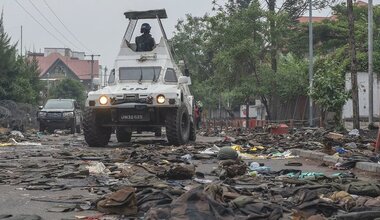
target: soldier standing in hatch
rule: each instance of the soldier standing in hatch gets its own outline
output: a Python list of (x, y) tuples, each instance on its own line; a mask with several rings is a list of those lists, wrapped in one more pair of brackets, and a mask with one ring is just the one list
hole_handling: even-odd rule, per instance
[(141, 31), (142, 35), (137, 37), (136, 38), (136, 43), (137, 47), (136, 50), (137, 52), (148, 51), (152, 51), (154, 46), (155, 46), (155, 41), (153, 37), (152, 37), (150, 33), (151, 27), (148, 23), (144, 23), (141, 27)]

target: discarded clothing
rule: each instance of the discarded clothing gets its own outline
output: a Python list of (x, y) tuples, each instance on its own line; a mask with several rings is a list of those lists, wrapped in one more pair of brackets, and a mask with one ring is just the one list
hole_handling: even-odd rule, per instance
[(154, 208), (150, 209), (146, 215), (145, 219), (149, 220), (158, 219), (177, 219), (198, 220), (202, 219), (215, 220), (229, 220), (234, 218), (234, 214), (231, 208), (215, 200), (216, 195), (210, 195), (209, 193), (205, 192), (203, 187), (199, 187), (189, 191), (181, 196), (176, 200), (172, 204), (164, 206), (158, 206)]

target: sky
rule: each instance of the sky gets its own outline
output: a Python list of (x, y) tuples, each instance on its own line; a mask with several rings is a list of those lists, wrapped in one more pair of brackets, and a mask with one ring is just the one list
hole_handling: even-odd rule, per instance
[[(16, 0), (0, 0), (0, 9), (4, 7), (4, 22), (5, 30), (12, 39), (13, 43), (19, 42), (21, 38), (21, 24), (23, 27), (23, 50), (39, 52), (48, 47), (67, 47), (77, 51), (82, 51), (88, 54), (98, 54), (102, 56), (99, 59), (101, 64), (108, 67), (108, 69), (112, 68), (113, 64), (118, 52), (120, 44), (128, 23), (127, 19), (124, 16), (124, 12), (132, 10), (143, 10), (160, 9), (165, 8), (169, 18), (163, 21), (163, 24), (169, 37), (173, 36), (174, 27), (179, 19), (184, 18), (186, 14), (191, 14), (195, 16), (200, 16), (212, 12), (212, 7), (211, 0)], [(157, 42), (160, 36), (157, 21), (150, 21), (152, 28), (152, 32)], [(56, 37), (52, 36), (43, 28), (26, 12), (20, 7), (23, 6), (28, 12), (50, 32)], [(50, 10), (45, 3), (45, 1), (69, 30), (67, 30)], [(49, 24), (33, 5), (37, 7), (42, 14), (46, 17), (55, 28)], [(20, 49), (20, 43), (17, 48)], [(18, 1), (21, 5), (17, 5)]]
[[(76, 51), (84, 52), (87, 54), (99, 54), (100, 64), (111, 69), (118, 52), (120, 44), (128, 23), (124, 16), (124, 12), (134, 10), (166, 9), (169, 18), (163, 21), (163, 23), (169, 38), (173, 35), (178, 20), (185, 18), (186, 14), (190, 14), (194, 16), (201, 16), (207, 13), (212, 13), (212, 7), (211, 0), (0, 0), (0, 8), (4, 7), (4, 22), (5, 30), (11, 38), (13, 43), (19, 42), (21, 38), (21, 26), (23, 26), (23, 51), (43, 52), (43, 48), (51, 47), (56, 48), (66, 47)], [(156, 21), (151, 21), (152, 33), (158, 43), (159, 40), (159, 28)], [(327, 14), (330, 12), (319, 12), (317, 10), (316, 15)], [(48, 32), (52, 33), (55, 37), (51, 36)], [(218, 0), (221, 3), (226, 0)], [(44, 28), (39, 25), (38, 22), (42, 24)], [(375, 0), (374, 2), (380, 2), (380, 0)], [(20, 49), (20, 42), (17, 47)], [(57, 17), (63, 22), (61, 23), (57, 18)], [(27, 11), (25, 12), (22, 7)]]

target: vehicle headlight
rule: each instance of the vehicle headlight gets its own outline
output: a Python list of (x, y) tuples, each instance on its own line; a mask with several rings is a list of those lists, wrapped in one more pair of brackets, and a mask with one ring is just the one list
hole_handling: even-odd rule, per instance
[(71, 118), (74, 117), (74, 112), (64, 112), (63, 115), (63, 117), (67, 118)]
[(99, 99), (99, 103), (102, 105), (106, 105), (108, 102), (108, 97), (106, 96), (101, 96)]
[(157, 102), (158, 104), (162, 104), (165, 103), (165, 96), (163, 95), (158, 95), (157, 98)]
[(47, 112), (38, 112), (38, 117), (41, 117), (42, 118), (47, 116)]

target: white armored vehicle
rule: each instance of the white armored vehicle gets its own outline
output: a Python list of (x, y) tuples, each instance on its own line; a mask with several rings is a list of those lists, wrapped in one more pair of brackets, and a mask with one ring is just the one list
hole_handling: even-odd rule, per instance
[[(175, 145), (185, 144), (189, 141), (195, 141), (195, 129), (193, 119), (193, 98), (188, 87), (191, 83), (189, 75), (184, 76), (174, 60), (161, 20), (167, 18), (166, 10), (162, 9), (142, 12), (126, 12), (125, 15), (129, 22), (127, 30), (122, 40), (121, 48), (115, 63), (115, 68), (111, 73), (108, 82), (108, 86), (97, 91), (89, 92), (86, 102), (86, 107), (83, 118), (83, 126), (85, 139), (90, 147), (105, 147), (109, 141), (112, 131), (116, 128), (116, 136), (119, 142), (130, 142), (133, 131), (154, 131), (160, 135), (162, 126), (166, 128), (166, 134), (169, 143)], [(163, 38), (153, 47), (152, 51), (136, 51), (136, 45), (131, 40), (138, 21), (142, 19), (156, 19), (161, 30)]]

